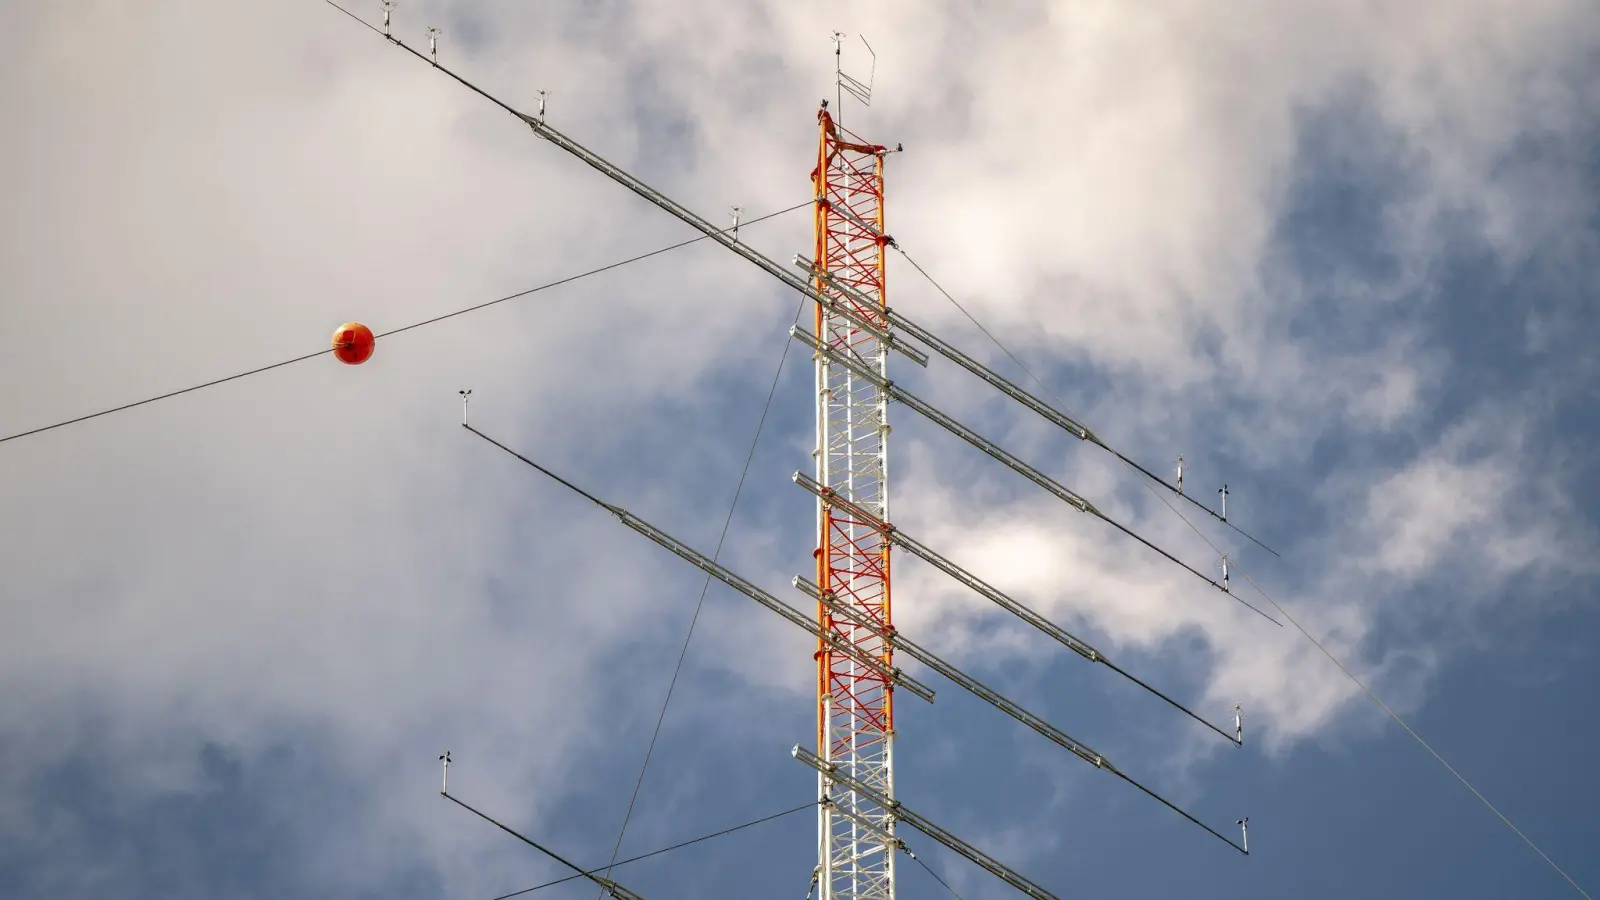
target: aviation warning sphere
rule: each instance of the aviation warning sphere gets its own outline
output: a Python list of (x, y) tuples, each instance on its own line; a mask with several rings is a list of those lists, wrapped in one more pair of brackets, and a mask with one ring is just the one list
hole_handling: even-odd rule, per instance
[(342, 362), (349, 365), (358, 365), (368, 360), (373, 354), (375, 347), (375, 338), (369, 327), (357, 322), (347, 322), (335, 330), (332, 340), (332, 348), (335, 356)]

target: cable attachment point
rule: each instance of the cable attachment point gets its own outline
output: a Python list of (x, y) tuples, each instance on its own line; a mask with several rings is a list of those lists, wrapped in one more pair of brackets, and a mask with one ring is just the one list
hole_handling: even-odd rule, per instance
[(1221, 498), (1220, 507), (1220, 519), (1225, 522), (1227, 517), (1227, 504), (1228, 488), (1226, 484), (1218, 491)]
[(438, 759), (442, 761), (443, 771), (443, 777), (441, 791), (441, 795), (448, 795), (448, 770), (451, 760), (451, 753), (447, 749)]
[(732, 225), (731, 238), (737, 242), (738, 237), (738, 233), (742, 211), (742, 207), (738, 206), (731, 207)]
[(1236, 731), (1236, 743), (1242, 746), (1242, 737), (1243, 733), (1242, 726), (1242, 720), (1243, 718), (1241, 706), (1236, 703), (1232, 708), (1234, 712)]
[(433, 66), (437, 67), (437, 43), (438, 37), (442, 34), (442, 30), (431, 25), (427, 30), (430, 46), (430, 55)]
[(538, 100), (538, 114), (537, 119), (541, 124), (544, 122), (546, 109), (546, 99), (549, 92), (545, 90), (537, 90)]
[(379, 0), (383, 10), (383, 36), (387, 39), (392, 40), (390, 29), (392, 10), (397, 6), (397, 0)]
[(1237, 821), (1241, 828), (1242, 834), (1242, 848), (1244, 853), (1248, 856), (1248, 816)]
[(1229, 582), (1229, 575), (1228, 556), (1224, 553), (1221, 557), (1222, 589), (1226, 592), (1231, 593)]
[(462, 399), (462, 423), (465, 427), (468, 423), (468, 406), (469, 398), (472, 392), (469, 388), (458, 391)]
[(1176, 461), (1177, 467), (1176, 486), (1176, 490), (1180, 495), (1183, 493), (1184, 475), (1184, 459), (1181, 454)]

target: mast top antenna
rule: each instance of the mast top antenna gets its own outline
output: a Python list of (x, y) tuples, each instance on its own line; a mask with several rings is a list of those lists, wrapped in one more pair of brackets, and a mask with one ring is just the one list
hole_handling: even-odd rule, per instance
[(834, 120), (842, 124), (841, 118), (843, 109), (842, 96), (847, 93), (857, 100), (864, 106), (870, 106), (873, 80), (875, 80), (875, 54), (864, 36), (858, 35), (869, 54), (871, 60), (868, 79), (864, 82), (844, 72), (842, 66), (842, 43), (847, 36), (844, 32), (836, 30), (831, 32), (830, 39), (835, 43), (835, 55), (836, 105)]

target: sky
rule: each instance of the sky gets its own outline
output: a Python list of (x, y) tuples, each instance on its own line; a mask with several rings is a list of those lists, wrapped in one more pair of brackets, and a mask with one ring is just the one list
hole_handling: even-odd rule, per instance
[[(1081, 419), (1126, 455), (1167, 476), (1180, 453), (1194, 494), (1229, 485), (1229, 517), (1283, 555), (1194, 519), (1231, 561), (1235, 592), (1283, 618), (1241, 581), (1243, 571), (1369, 686), (1586, 891), (1600, 891), (1600, 779), (1591, 763), (1600, 676), (1600, 482), (1592, 276), (1600, 264), (1600, 23), (1584, 0), (1243, 3), (751, 3), (401, 2), (394, 33), (418, 48), (440, 27), (439, 62), (526, 112), (546, 90), (550, 124), (716, 223), (806, 202), (820, 99), (834, 96), (832, 30), (846, 31), (844, 66), (860, 78), (875, 50), (871, 107), (844, 101), (843, 124), (888, 146), (887, 224), (897, 243)], [(721, 247), (701, 243), (384, 339), (355, 369), (325, 356), (0, 445), (0, 896), (451, 898), (485, 900), (567, 872), (439, 795), (439, 753), (452, 751), (451, 794), (584, 866), (609, 858), (705, 576), (459, 425), (464, 388), (475, 428), (710, 554), (715, 549), (772, 383), (777, 384), (720, 557), (734, 570), (804, 609), (788, 579), (809, 569), (815, 512), (789, 474), (809, 467), (814, 409), (809, 358), (785, 336), (800, 298)], [(0, 61), (1, 165), (11, 176), (0, 212), (0, 437), (316, 351), (348, 319), (384, 332), (666, 246), (694, 233), (323, 1), (129, 4), (6, 4), (8, 51)], [(1247, 739), (1239, 750), (902, 553), (895, 561), (896, 623), (905, 634), (1035, 711), (1227, 835), (1250, 816), (1249, 858), (913, 664), (939, 698), (898, 704), (897, 798), (1060, 896), (1569, 898), (1580, 895), (1293, 627), (1272, 624), (896, 405), (891, 496), (897, 526), (1105, 651), (1116, 663), (1220, 723), (1241, 703)], [(623, 858), (808, 803), (816, 778), (788, 752), (815, 735), (813, 641), (723, 586), (710, 586), (621, 849)], [(895, 379), (1202, 571), (1221, 575), (1217, 552), (1111, 457), (1041, 421), (949, 364), (893, 361)], [(742, 894), (801, 897), (816, 859), (811, 811), (617, 869), (616, 879), (650, 899)], [(889, 255), (890, 304), (1019, 383), (1030, 378), (898, 253)], [(907, 845), (966, 900), (1016, 896), (1013, 890), (908, 828)], [(805, 210), (743, 228), (740, 238), (780, 262), (813, 246)], [(920, 866), (900, 857), (901, 897), (949, 896)], [(528, 896), (579, 897), (594, 887), (570, 883)]]

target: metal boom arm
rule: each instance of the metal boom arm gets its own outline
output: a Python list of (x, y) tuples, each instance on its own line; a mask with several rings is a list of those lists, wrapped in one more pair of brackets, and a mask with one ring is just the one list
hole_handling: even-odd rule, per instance
[(820, 626), (816, 621), (696, 550), (627, 510), (601, 500), (535, 462), (503, 445), (469, 425), (463, 424), (464, 428), (522, 461), (615, 516), (624, 524), (792, 623), (827, 643), (835, 649), (930, 703), (935, 695), (932, 689), (895, 668), (884, 665), (881, 661), (860, 653), (852, 646)]
[(1103, 653), (1026, 606), (1010, 597), (898, 529), (824, 487), (802, 472), (794, 472), (793, 480), (809, 492), (846, 511), (853, 517), (884, 534), (888, 539), (1060, 643), (1087, 660), (1106, 666), (1238, 746), (1242, 744), (1242, 739), (1228, 733), (1111, 662)]
[(1269, 621), (1281, 626), (1276, 620), (1231, 592), (1225, 587), (1100, 511), (1087, 500), (997, 445), (908, 392), (844, 355), (823, 344), (813, 335), (796, 325), (790, 329), (791, 335), (817, 352), (850, 369), (857, 377), (874, 383), (888, 395), (981, 450), (1058, 498), (1080, 510), (1101, 519), (1207, 583)]
[(1244, 848), (1119, 770), (1099, 753), (1066, 734), (1054, 725), (978, 681), (954, 666), (897, 633), (890, 633), (880, 628), (859, 613), (840, 603), (831, 596), (820, 592), (815, 584), (796, 576), (794, 583), (796, 587), (821, 601), (836, 615), (849, 619), (860, 627), (878, 630), (885, 640), (971, 693), (1087, 762), (1122, 779), (1180, 815), (1241, 852), (1248, 853)]

